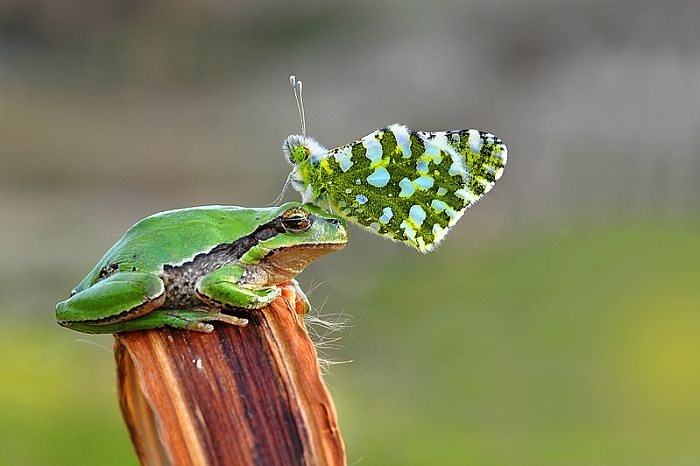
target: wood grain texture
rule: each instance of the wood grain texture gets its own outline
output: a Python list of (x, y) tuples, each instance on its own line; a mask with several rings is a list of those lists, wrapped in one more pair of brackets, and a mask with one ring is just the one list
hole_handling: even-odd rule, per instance
[(170, 329), (129, 332), (115, 335), (115, 357), (117, 362), (120, 405), (141, 463), (150, 466), (173, 465), (265, 465), (346, 465), (343, 441), (339, 431), (333, 402), (321, 378), (315, 349), (307, 334), (301, 316), (301, 304), (291, 286), (284, 288), (282, 296), (266, 308), (249, 314), (250, 324), (244, 328), (221, 324), (210, 334)]

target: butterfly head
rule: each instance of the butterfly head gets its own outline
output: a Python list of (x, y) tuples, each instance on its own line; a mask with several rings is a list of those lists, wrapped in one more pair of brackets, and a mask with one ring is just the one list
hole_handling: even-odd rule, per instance
[(313, 165), (317, 163), (326, 156), (327, 149), (320, 144), (314, 139), (307, 136), (299, 135), (290, 135), (285, 140), (282, 147), (283, 152), (289, 162), (293, 165), (300, 165), (310, 161)]

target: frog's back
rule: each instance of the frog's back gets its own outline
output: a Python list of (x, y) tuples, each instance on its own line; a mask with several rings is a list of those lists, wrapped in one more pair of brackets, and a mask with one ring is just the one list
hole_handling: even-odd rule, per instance
[(222, 206), (214, 205), (172, 210), (155, 214), (141, 220), (132, 226), (107, 252), (75, 290), (81, 291), (105, 276), (117, 271), (138, 271), (159, 274), (165, 265), (179, 265), (191, 260), (198, 254), (209, 251), (219, 244), (231, 243), (254, 232), (258, 226), (267, 223), (276, 217), (279, 207), (254, 209), (234, 206)]

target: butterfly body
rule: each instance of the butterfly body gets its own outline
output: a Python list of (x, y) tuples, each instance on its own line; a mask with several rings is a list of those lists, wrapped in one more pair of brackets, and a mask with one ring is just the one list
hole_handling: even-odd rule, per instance
[(283, 149), (293, 168), (290, 177), (292, 185), (302, 196), (304, 202), (311, 202), (334, 211), (347, 219), (393, 240), (403, 242), (423, 252), (431, 251), (459, 219), (465, 211), (491, 189), (502, 173), (507, 160), (507, 150), (502, 141), (491, 134), (475, 130), (428, 132), (410, 130), (402, 125), (394, 124), (371, 133), (358, 141), (329, 150), (307, 136), (290, 136), (284, 142)]

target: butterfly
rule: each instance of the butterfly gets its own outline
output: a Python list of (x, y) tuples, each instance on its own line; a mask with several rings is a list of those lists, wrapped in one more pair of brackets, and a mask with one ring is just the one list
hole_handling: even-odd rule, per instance
[(283, 144), (283, 151), (292, 168), (288, 181), (301, 194), (302, 200), (335, 212), (348, 220), (391, 240), (402, 242), (424, 253), (431, 251), (436, 247), (469, 207), (489, 192), (502, 174), (507, 161), (507, 148), (500, 139), (489, 133), (471, 129), (432, 132), (412, 130), (400, 124), (394, 124), (375, 131), (357, 141), (329, 150), (307, 135), (301, 93), (303, 85), (292, 76), (290, 81), (296, 98), (302, 124), (302, 134), (287, 137)]

